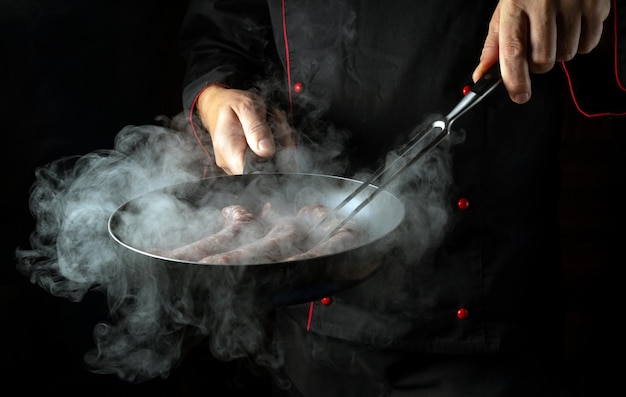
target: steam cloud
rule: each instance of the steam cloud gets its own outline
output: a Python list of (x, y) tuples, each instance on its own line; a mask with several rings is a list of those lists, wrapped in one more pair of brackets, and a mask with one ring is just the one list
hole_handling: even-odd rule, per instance
[[(86, 354), (85, 359), (95, 373), (114, 374), (127, 381), (140, 381), (158, 377), (167, 377), (170, 371), (184, 356), (187, 350), (207, 341), (215, 357), (225, 360), (250, 356), (259, 364), (273, 369), (281, 365), (280, 355), (269, 342), (270, 324), (267, 307), (257, 307), (249, 289), (236, 287), (240, 276), (236, 265), (218, 276), (206, 273), (202, 266), (169, 266), (144, 255), (137, 255), (111, 239), (107, 226), (109, 218), (119, 206), (138, 196), (173, 184), (195, 181), (202, 177), (202, 167), (207, 161), (185, 119), (180, 115), (159, 126), (128, 126), (116, 135), (113, 150), (100, 150), (81, 156), (59, 159), (37, 170), (30, 201), (31, 212), (36, 220), (36, 230), (31, 234), (30, 249), (17, 249), (18, 270), (52, 294), (79, 302), (89, 290), (105, 293), (111, 317), (94, 328), (95, 348)], [(420, 255), (440, 238), (447, 222), (446, 191), (451, 181), (448, 143), (444, 143), (408, 170), (389, 189), (406, 198), (410, 227), (422, 230), (419, 234), (409, 233), (410, 239), (401, 243), (411, 248), (412, 255)], [(363, 179), (368, 175), (362, 174), (355, 179)], [(398, 155), (390, 154), (389, 160)]]
[(107, 226), (109, 217), (120, 205), (137, 196), (169, 185), (197, 180), (202, 176), (202, 167), (207, 158), (179, 115), (162, 126), (127, 126), (116, 136), (113, 150), (99, 150), (86, 155), (59, 159), (37, 170), (30, 201), (31, 212), (36, 220), (36, 230), (31, 234), (30, 249), (17, 249), (18, 270), (53, 295), (79, 302), (89, 290), (105, 292), (110, 312), (110, 322), (98, 324), (94, 330), (96, 348), (85, 356), (86, 361), (96, 373), (113, 373), (127, 381), (140, 381), (160, 376), (166, 377), (188, 348), (210, 336), (211, 349), (215, 356), (225, 360), (247, 356), (255, 357), (261, 361), (273, 360), (265, 351), (265, 326), (262, 308), (237, 303), (245, 300), (245, 292), (235, 290), (236, 273), (214, 280), (200, 273), (201, 269), (184, 272), (177, 268), (156, 265), (140, 255), (133, 255), (110, 238)]

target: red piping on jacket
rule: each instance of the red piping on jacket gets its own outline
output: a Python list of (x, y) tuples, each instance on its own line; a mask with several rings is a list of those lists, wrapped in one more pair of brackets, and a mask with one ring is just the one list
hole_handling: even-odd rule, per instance
[[(209, 160), (209, 166), (204, 166), (203, 177), (206, 176), (209, 171), (213, 173), (215, 171), (214, 163), (211, 155), (201, 141), (195, 126), (193, 118), (198, 98), (206, 88), (212, 85), (219, 85), (228, 88), (228, 86), (218, 83), (214, 83), (209, 85), (199, 92), (193, 100), (189, 114), (189, 122), (196, 140), (206, 155)], [(283, 36), (285, 48), (286, 69), (287, 75), (289, 106), (289, 110), (291, 113), (293, 109), (292, 104), (291, 73), (290, 58), (286, 24), (285, 0), (282, 0), (282, 14)]]
[[(565, 62), (561, 62), (562, 68), (566, 76), (571, 97), (577, 110), (586, 117), (591, 118), (613, 116), (626, 116), (626, 112), (617, 113), (613, 112), (589, 113), (584, 111), (577, 100), (574, 90), (571, 76), (569, 71)], [(618, 86), (621, 90), (626, 92), (626, 88), (621, 83), (619, 73), (619, 62), (618, 55), (619, 43), (617, 9), (617, 0), (613, 0), (613, 6), (614, 22), (613, 30), (614, 38), (614, 76)]]
[(624, 87), (621, 81), (620, 75), (619, 64), (619, 44), (618, 23), (617, 0), (613, 0), (614, 27), (614, 65), (615, 75), (618, 87), (623, 91), (626, 91), (626, 87)]
[(211, 154), (209, 152), (206, 148), (202, 143), (200, 139), (194, 123), (193, 117), (197, 101), (200, 95), (204, 90), (204, 89), (197, 94), (192, 103), (189, 114), (189, 123), (192, 129), (194, 136), (200, 147), (205, 153), (209, 160), (208, 162), (209, 166), (204, 166), (203, 168), (202, 177), (206, 177), (208, 170), (209, 172), (209, 167), (212, 169), (212, 163), (213, 163)]
[(312, 317), (314, 305), (314, 303), (312, 300), (310, 303), (308, 316), (307, 321), (306, 330), (309, 331), (311, 326)]
[[(287, 31), (286, 23), (285, 0), (282, 0), (282, 10), (281, 8), (282, 17), (283, 37), (285, 49), (285, 57), (287, 78), (289, 106), (289, 110), (291, 113), (293, 109), (292, 102), (292, 94), (291, 73), (291, 69), (289, 47)], [(312, 317), (313, 313), (314, 303), (315, 302), (311, 301), (309, 307), (309, 311), (307, 319), (306, 330), (309, 331), (311, 326)]]
[(565, 74), (568, 83), (570, 94), (575, 106), (579, 113), (588, 118), (604, 117), (611, 116), (626, 116), (626, 112), (617, 113), (615, 112), (607, 112), (593, 113), (589, 113), (583, 110), (577, 99), (576, 95), (574, 91), (572, 80), (568, 69), (564, 62), (562, 62), (562, 68)]
[(196, 107), (198, 99), (203, 92), (209, 87), (215, 85), (221, 86), (226, 88), (230, 88), (224, 84), (214, 83), (208, 85), (201, 90), (195, 97), (190, 108), (189, 115), (189, 123), (192, 129), (194, 136), (200, 147), (208, 158), (208, 166), (205, 166), (203, 170), (202, 177), (206, 177), (209, 171), (213, 174), (215, 170), (213, 158), (201, 141), (195, 125), (193, 117)]
[(290, 60), (289, 47), (287, 35), (286, 21), (285, 4), (285, 0), (282, 0), (282, 19), (283, 33), (283, 37), (285, 48), (285, 57), (287, 77), (288, 91), (289, 104), (290, 112), (292, 111), (292, 97), (290, 65)]

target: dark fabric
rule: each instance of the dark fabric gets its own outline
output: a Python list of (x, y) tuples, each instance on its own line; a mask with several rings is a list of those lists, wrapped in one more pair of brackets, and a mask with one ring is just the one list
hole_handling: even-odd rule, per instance
[(383, 397), (447, 397), (451, 396), (478, 397), (490, 396), (495, 397), (559, 397), (559, 359), (557, 354), (550, 354), (545, 350), (537, 351), (533, 349), (514, 354), (490, 355), (450, 355), (415, 353), (385, 349), (379, 349), (364, 345), (348, 344), (339, 340), (304, 331), (300, 326), (288, 317), (278, 318), (279, 338), (284, 349), (286, 378), (291, 381), (275, 383), (273, 397)]
[(616, 54), (618, 83), (622, 91), (626, 91), (626, 0), (614, 0), (614, 4), (613, 13), (614, 11), (615, 39), (617, 44), (616, 49)]
[(611, 13), (605, 24), (605, 33), (604, 38), (597, 49), (588, 54), (579, 55), (572, 60), (561, 64), (569, 85), (572, 101), (580, 113), (587, 117), (621, 117), (626, 116), (626, 0), (613, 0), (613, 5)]
[(269, 26), (269, 18), (265, 2), (257, 0), (217, 1), (205, 1), (191, 0), (189, 5), (180, 35), (180, 47), (183, 55), (187, 61), (187, 69), (184, 80), (183, 103), (185, 110), (189, 110), (195, 97), (202, 88), (213, 83), (218, 83), (237, 88), (250, 88), (257, 79), (266, 78), (272, 68), (277, 64), (275, 51), (268, 42)]
[[(554, 345), (562, 324), (558, 230), (558, 155), (563, 76), (556, 70), (533, 78), (533, 99), (523, 107), (512, 103), (501, 88), (455, 123), (449, 139), (412, 168), (391, 189), (406, 202), (407, 216), (394, 247), (390, 247), (383, 270), (361, 285), (333, 296), (330, 306), (316, 302), (309, 318), (309, 304), (285, 308), (304, 330), (310, 320), (310, 333), (387, 348), (446, 354), (504, 352), (519, 352), (531, 346)], [(284, 1), (268, 0), (269, 14), (262, 1), (193, 1), (183, 36), (190, 67), (183, 101), (188, 110), (202, 86), (219, 82), (237, 88), (253, 87), (263, 94), (277, 92), (284, 99), (301, 148), (311, 155), (323, 155), (319, 162), (307, 162), (305, 171), (357, 176), (372, 170), (424, 123), (447, 113), (458, 102), (476, 64), (496, 1), (470, 2), (465, 0), (435, 1), (394, 0), (381, 3), (352, 0)], [(470, 207), (465, 211), (456, 206), (459, 199), (469, 199)], [(468, 318), (457, 318), (459, 309), (467, 309)], [(235, 20), (235, 11), (245, 13), (244, 18)]]
[[(510, 103), (502, 91), (488, 101), (489, 107), (474, 110), (478, 120), (466, 121), (467, 134), (464, 142), (453, 147), (452, 183), (442, 199), (419, 185), (414, 194), (405, 193), (409, 218), (398, 250), (389, 253), (387, 266), (375, 278), (335, 296), (331, 305), (315, 304), (311, 324), (313, 331), (341, 338), (384, 346), (434, 352), (483, 352), (522, 347), (526, 343), (532, 343), (561, 322), (558, 307), (561, 292), (559, 280), (557, 197), (558, 181), (558, 122), (551, 117), (527, 117), (525, 111), (535, 114), (558, 108), (547, 100), (553, 92), (558, 92), (559, 83), (550, 76), (543, 76), (535, 88), (536, 98), (543, 98), (522, 108)], [(436, 226), (441, 220), (437, 218), (445, 211), (449, 212), (446, 235), (438, 250), (432, 253), (428, 245), (439, 243)], [(308, 305), (290, 309), (304, 327), (308, 314)], [(473, 204), (463, 212), (454, 203), (465, 196)], [(458, 308), (467, 308), (472, 315), (462, 321), (455, 316)], [(437, 199), (445, 200), (437, 211)], [(439, 160), (432, 156), (430, 167)], [(514, 127), (509, 124), (510, 119), (516, 120)]]

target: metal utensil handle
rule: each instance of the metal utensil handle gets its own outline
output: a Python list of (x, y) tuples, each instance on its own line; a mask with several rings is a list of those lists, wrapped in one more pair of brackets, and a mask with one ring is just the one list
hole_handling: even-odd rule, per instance
[(418, 142), (422, 140), (427, 133), (431, 131), (431, 129), (422, 129), (405, 145), (406, 149), (402, 151), (398, 157), (394, 161), (389, 164), (384, 164), (377, 169), (350, 194), (346, 197), (329, 212), (311, 231), (315, 229), (327, 220), (331, 218), (342, 208), (386, 172), (404, 159), (409, 152), (414, 149)]
[(468, 94), (464, 96), (452, 110), (448, 114), (444, 120), (449, 128), (451, 124), (486, 97), (498, 87), (502, 81), (499, 63), (496, 63), (475, 83)]
[[(330, 211), (325, 217), (309, 230), (309, 235), (336, 214), (342, 208), (377, 179), (401, 161), (406, 162), (398, 168), (363, 201), (344, 218), (331, 232), (326, 234), (322, 241), (335, 233), (350, 220), (376, 196), (378, 192), (388, 185), (403, 171), (440, 143), (449, 133), (450, 127), (453, 122), (491, 93), (502, 81), (499, 63), (496, 63), (474, 84), (470, 91), (452, 110), (444, 119), (433, 122), (429, 128), (420, 131), (405, 145), (406, 149), (390, 164), (385, 164), (379, 168), (347, 197)], [(416, 148), (419, 142), (435, 131), (439, 131), (427, 145), (407, 160), (407, 155)]]
[[(323, 241), (334, 234), (348, 222), (357, 214), (378, 195), (379, 192), (383, 191), (385, 187), (395, 180), (398, 175), (421, 158), (439, 144), (448, 134), (447, 129), (441, 128), (434, 123), (431, 128), (424, 132), (435, 133), (431, 141), (391, 174), (385, 181), (380, 184), (356, 207), (338, 224), (319, 241)], [(429, 134), (424, 134), (421, 139), (415, 142), (410, 148), (414, 148), (417, 144), (420, 141)], [(362, 190), (361, 185), (358, 189)], [(407, 149), (407, 152), (411, 149)], [(388, 166), (385, 170), (389, 168)]]

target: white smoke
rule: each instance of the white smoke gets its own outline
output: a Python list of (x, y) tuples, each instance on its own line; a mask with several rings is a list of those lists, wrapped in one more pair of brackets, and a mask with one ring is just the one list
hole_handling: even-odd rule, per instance
[[(201, 179), (211, 161), (201, 149), (184, 116), (180, 115), (160, 126), (128, 126), (117, 134), (113, 150), (100, 150), (85, 155), (60, 159), (38, 169), (32, 189), (30, 205), (37, 226), (31, 236), (30, 249), (17, 249), (18, 270), (53, 295), (79, 302), (89, 290), (106, 294), (110, 318), (94, 327), (95, 348), (85, 355), (85, 359), (95, 373), (113, 374), (126, 381), (139, 381), (166, 376), (183, 359), (186, 352), (199, 344), (207, 344), (216, 358), (226, 360), (249, 357), (266, 368), (278, 368), (281, 363), (280, 354), (271, 343), (271, 307), (252, 296), (255, 288), (240, 287), (243, 266), (212, 268), (168, 263), (127, 249), (113, 240), (109, 234), (108, 223), (110, 216), (123, 204), (146, 193), (169, 186)], [(451, 182), (449, 147), (448, 141), (406, 170), (390, 189), (410, 204), (406, 212), (411, 221), (411, 239), (400, 243), (418, 256), (438, 241), (447, 223), (446, 192)], [(168, 227), (172, 222), (160, 218), (155, 220), (154, 227)], [(301, 158), (306, 160), (313, 154), (302, 151)], [(356, 174), (355, 179), (365, 179), (365, 175)], [(395, 160), (396, 154), (389, 154), (389, 160)], [(185, 213), (174, 209), (171, 213)]]
[(266, 342), (264, 309), (248, 304), (246, 292), (232, 287), (237, 283), (238, 273), (220, 274), (219, 280), (202, 269), (182, 270), (130, 252), (111, 239), (107, 226), (109, 218), (118, 207), (134, 197), (169, 185), (201, 179), (208, 158), (200, 147), (180, 114), (162, 126), (127, 126), (117, 134), (113, 150), (100, 150), (81, 156), (62, 158), (36, 170), (36, 179), (32, 187), (30, 203), (31, 212), (36, 221), (36, 229), (31, 235), (29, 249), (17, 249), (18, 270), (53, 295), (79, 302), (88, 291), (99, 291), (106, 294), (111, 320), (97, 325), (94, 330), (95, 348), (86, 354), (85, 359), (94, 372), (112, 374), (129, 381), (141, 381), (156, 377), (167, 377), (170, 371), (182, 358), (186, 350), (208, 339), (212, 351), (217, 358), (226, 360), (250, 356), (270, 363), (273, 358), (264, 351)]

